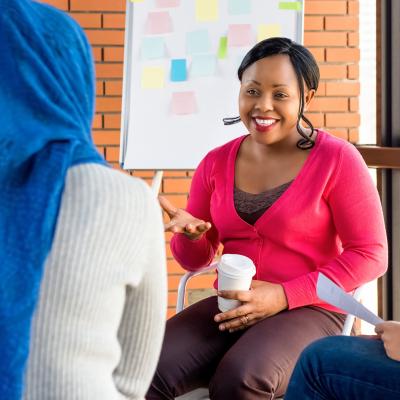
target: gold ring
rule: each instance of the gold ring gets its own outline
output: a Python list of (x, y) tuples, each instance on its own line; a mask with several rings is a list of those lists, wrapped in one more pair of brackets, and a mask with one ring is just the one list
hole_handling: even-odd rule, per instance
[(244, 326), (248, 324), (249, 322), (249, 320), (248, 315), (245, 315), (241, 317), (242, 326), (243, 324)]

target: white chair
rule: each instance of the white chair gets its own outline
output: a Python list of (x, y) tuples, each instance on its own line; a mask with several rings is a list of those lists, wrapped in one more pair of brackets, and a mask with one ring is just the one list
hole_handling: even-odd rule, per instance
[[(178, 292), (176, 308), (176, 313), (182, 311), (185, 307), (186, 288), (189, 280), (194, 277), (211, 271), (216, 269), (218, 263), (214, 262), (208, 266), (201, 269), (193, 272), (191, 271), (184, 274), (180, 280), (178, 288)], [(188, 393), (184, 395), (177, 397), (176, 400), (209, 400), (209, 393), (207, 388), (199, 388)], [(348, 314), (345, 321), (342, 331), (342, 335), (349, 336), (351, 332), (354, 322), (355, 316)], [(358, 302), (361, 298), (363, 289), (363, 285), (355, 290), (353, 296)], [(274, 400), (283, 400), (283, 398), (277, 398)]]

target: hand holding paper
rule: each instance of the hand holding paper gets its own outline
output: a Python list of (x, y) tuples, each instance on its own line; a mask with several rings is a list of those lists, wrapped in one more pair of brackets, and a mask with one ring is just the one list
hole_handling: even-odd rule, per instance
[(324, 275), (319, 273), (317, 284), (317, 296), (322, 300), (346, 312), (364, 320), (372, 325), (376, 325), (384, 321), (377, 316), (356, 300)]

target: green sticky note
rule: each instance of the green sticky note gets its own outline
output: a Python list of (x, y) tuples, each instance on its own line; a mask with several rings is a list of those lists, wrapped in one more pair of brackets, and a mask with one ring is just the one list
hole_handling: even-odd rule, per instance
[(294, 1), (290, 2), (280, 2), (279, 5), (279, 9), (282, 10), (288, 10), (301, 11), (302, 9), (302, 3), (299, 1)]
[(225, 36), (220, 38), (218, 52), (218, 58), (221, 59), (225, 59), (227, 56), (227, 52), (228, 38)]
[(144, 67), (142, 71), (141, 84), (142, 88), (147, 89), (160, 89), (164, 87), (165, 77), (165, 71), (163, 67)]
[(258, 27), (257, 38), (257, 42), (259, 42), (265, 39), (273, 37), (280, 37), (281, 35), (281, 25), (279, 24), (260, 24)]

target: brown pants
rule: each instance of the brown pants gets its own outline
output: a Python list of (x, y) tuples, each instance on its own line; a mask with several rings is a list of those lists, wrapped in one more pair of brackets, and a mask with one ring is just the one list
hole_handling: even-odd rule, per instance
[(245, 330), (233, 333), (219, 331), (217, 323), (213, 319), (218, 312), (216, 297), (212, 296), (191, 306), (167, 321), (166, 332), (158, 367), (146, 397), (147, 400), (164, 399), (171, 400), (198, 387), (208, 387), (211, 400), (239, 400), (272, 399), (285, 393), (292, 370), (301, 352), (308, 344), (321, 337), (340, 334), (346, 316), (314, 307), (306, 307), (282, 312), (272, 317), (265, 319)]

